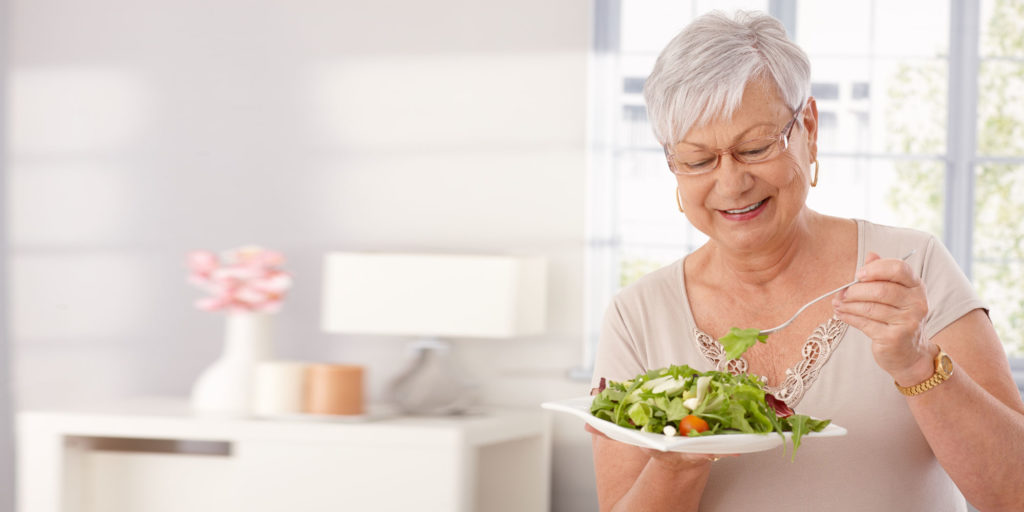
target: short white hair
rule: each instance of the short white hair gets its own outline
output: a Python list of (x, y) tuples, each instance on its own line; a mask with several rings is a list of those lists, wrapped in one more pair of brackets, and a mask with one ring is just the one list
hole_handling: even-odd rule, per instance
[(729, 119), (740, 104), (747, 83), (767, 77), (776, 87), (783, 100), (794, 113), (810, 95), (810, 64), (806, 53), (787, 38), (784, 26), (775, 18), (760, 12), (738, 11), (732, 19), (718, 10), (698, 17), (673, 38), (659, 56), (644, 86), (644, 96), (655, 137), (663, 145), (671, 145), (679, 142), (691, 128), (702, 126), (716, 119)]

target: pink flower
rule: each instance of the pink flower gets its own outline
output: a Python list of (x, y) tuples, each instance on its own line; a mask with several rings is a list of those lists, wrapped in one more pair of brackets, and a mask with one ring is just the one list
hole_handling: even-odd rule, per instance
[(212, 253), (207, 251), (194, 251), (188, 254), (188, 264), (192, 272), (203, 275), (207, 275), (218, 267), (217, 257)]
[(206, 311), (244, 311), (275, 312), (279, 310), (285, 294), (292, 284), (291, 276), (279, 268), (285, 261), (282, 254), (255, 246), (246, 246), (222, 252), (219, 259), (214, 253), (207, 251), (194, 251), (188, 254), (187, 260), (190, 271), (188, 282), (211, 295), (197, 301), (195, 306)]

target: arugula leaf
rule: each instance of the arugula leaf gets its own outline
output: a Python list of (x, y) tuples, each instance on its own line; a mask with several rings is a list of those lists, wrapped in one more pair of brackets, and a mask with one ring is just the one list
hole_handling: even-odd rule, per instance
[(799, 414), (794, 414), (783, 419), (783, 424), (788, 426), (792, 432), (793, 452), (795, 458), (795, 450), (799, 447), (802, 436), (810, 432), (821, 432), (832, 420), (817, 420), (805, 415)]
[(733, 326), (727, 334), (718, 340), (725, 350), (726, 358), (730, 360), (738, 358), (748, 349), (758, 342), (765, 343), (768, 335), (760, 335), (760, 330), (755, 328), (747, 329), (740, 329)]

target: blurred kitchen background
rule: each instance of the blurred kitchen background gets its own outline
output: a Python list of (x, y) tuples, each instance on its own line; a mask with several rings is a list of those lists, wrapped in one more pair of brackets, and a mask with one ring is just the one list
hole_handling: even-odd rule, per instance
[[(809, 200), (819, 211), (926, 229), (942, 237), (986, 299), (1015, 368), (1024, 352), (1024, 54), (1024, 2), (1019, 0), (859, 2), (782, 0), (740, 1), (596, 0), (276, 1), (264, 0), (0, 0), (0, 90), (3, 265), (0, 325), (0, 511), (13, 510), (13, 418), (17, 411), (155, 395), (186, 397), (195, 378), (222, 350), (223, 318), (192, 307), (199, 292), (186, 284), (185, 254), (194, 249), (218, 250), (254, 243), (283, 252), (295, 283), (275, 321), (274, 348), (284, 358), (342, 361), (366, 366), (369, 402), (383, 399), (383, 387), (405, 357), (404, 340), (324, 333), (319, 326), (322, 260), (327, 251), (434, 251), (542, 256), (548, 263), (547, 333), (515, 340), (455, 342), (458, 360), (480, 383), (486, 405), (533, 408), (543, 401), (585, 395), (599, 319), (614, 290), (703, 243), (675, 208), (672, 179), (647, 126), (640, 90), (657, 52), (691, 18), (710, 9), (756, 8), (777, 15), (812, 58), (813, 87), (821, 118), (821, 181)], [(589, 440), (578, 419), (553, 417), (551, 511), (596, 510)]]

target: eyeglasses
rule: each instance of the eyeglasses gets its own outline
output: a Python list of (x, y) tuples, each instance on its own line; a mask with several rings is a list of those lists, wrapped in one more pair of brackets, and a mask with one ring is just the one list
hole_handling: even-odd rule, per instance
[(799, 114), (803, 111), (803, 105), (794, 114), (793, 118), (782, 128), (778, 135), (765, 137), (749, 140), (721, 150), (701, 149), (674, 154), (670, 152), (668, 146), (663, 147), (671, 171), (675, 174), (691, 176), (709, 173), (717, 169), (721, 162), (722, 155), (729, 153), (735, 161), (746, 164), (754, 164), (763, 162), (773, 159), (788, 149), (788, 140)]

